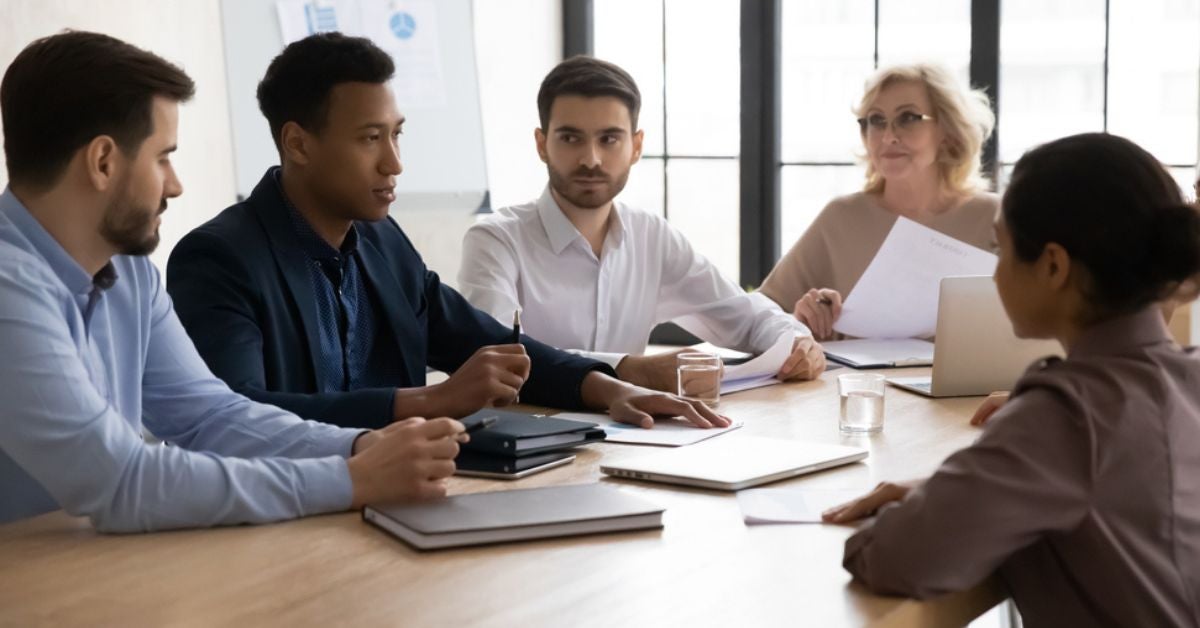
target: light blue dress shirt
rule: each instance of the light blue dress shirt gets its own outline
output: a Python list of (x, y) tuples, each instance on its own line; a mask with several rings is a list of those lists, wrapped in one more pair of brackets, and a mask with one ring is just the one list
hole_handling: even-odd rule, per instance
[[(110, 264), (117, 278), (108, 289), (84, 271), (7, 188), (0, 197), (0, 523), (62, 508), (72, 515), (88, 516), (99, 530), (118, 532), (273, 521), (349, 508), (353, 494), (346, 460), (360, 431), (303, 420), (273, 406), (256, 403), (234, 392), (209, 372), (178, 320), (155, 266), (145, 257), (116, 256)], [(149, 444), (142, 438), (142, 428), (171, 445)]]

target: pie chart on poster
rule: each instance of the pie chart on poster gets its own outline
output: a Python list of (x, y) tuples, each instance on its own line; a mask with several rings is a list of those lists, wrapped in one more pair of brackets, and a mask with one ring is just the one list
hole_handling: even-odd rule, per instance
[(389, 25), (394, 35), (401, 40), (406, 40), (412, 38), (416, 29), (416, 22), (412, 15), (406, 12), (397, 12), (390, 17)]

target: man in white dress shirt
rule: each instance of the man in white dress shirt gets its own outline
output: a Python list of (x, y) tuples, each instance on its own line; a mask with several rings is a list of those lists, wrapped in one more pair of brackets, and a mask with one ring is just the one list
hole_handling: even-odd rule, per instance
[(589, 57), (577, 56), (562, 62), (546, 76), (537, 97), (541, 127), (535, 130), (537, 152), (549, 171), (549, 184), (536, 202), (505, 208), (473, 226), (465, 235), (459, 288), (472, 304), (503, 322), (511, 322), (514, 310), (520, 310), (524, 331), (541, 341), (610, 363), (623, 380), (662, 390), (675, 388), (675, 353), (643, 356), (652, 327), (670, 320), (712, 344), (754, 353), (764, 352), (785, 336), (794, 338), (792, 353), (777, 375), (781, 379), (811, 379), (824, 371), (824, 355), (808, 329), (761, 294), (744, 292), (690, 245), (685, 237), (661, 217), (612, 200), (624, 189), (631, 167), (640, 158), (644, 132), (636, 128), (641, 96), (632, 78), (618, 66)]

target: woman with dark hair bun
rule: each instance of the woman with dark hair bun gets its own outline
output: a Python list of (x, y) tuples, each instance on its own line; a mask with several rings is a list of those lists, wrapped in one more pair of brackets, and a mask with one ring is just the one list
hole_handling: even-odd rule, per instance
[(1029, 151), (1016, 165), (995, 229), (1001, 252), (994, 279), (1017, 336), (1058, 339), (1067, 351), (1066, 360), (1048, 359), (1032, 365), (975, 444), (949, 457), (932, 477), (921, 483), (881, 484), (872, 494), (826, 512), (828, 521), (845, 522), (875, 514), (879, 516), (847, 541), (844, 565), (873, 591), (923, 597), (969, 588), (995, 573), (1013, 597), (1027, 626), (1200, 626), (1200, 356), (1172, 342), (1160, 310), (1163, 300), (1193, 298), (1200, 267), (1200, 211), (1185, 202), (1177, 186), (1155, 158), (1128, 140), (1105, 134), (1084, 134), (1058, 140)]

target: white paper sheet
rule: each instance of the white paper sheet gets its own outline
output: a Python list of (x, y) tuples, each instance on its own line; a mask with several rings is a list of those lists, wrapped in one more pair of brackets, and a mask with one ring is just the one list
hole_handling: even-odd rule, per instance
[(995, 255), (945, 235), (901, 216), (897, 221), (862, 277), (846, 297), (841, 315), (833, 328), (838, 332), (860, 338), (927, 338), (935, 333), (940, 279), (948, 276), (992, 275), (997, 259)]
[(794, 337), (787, 335), (782, 337), (767, 351), (744, 363), (725, 367), (721, 387), (721, 394), (728, 394), (744, 390), (781, 383), (775, 376), (791, 354), (792, 347), (794, 343)]
[(433, 0), (370, 0), (361, 3), (361, 31), (391, 56), (395, 64), (395, 74), (392, 83), (398, 106), (402, 111), (420, 107), (443, 107), (446, 103), (446, 84), (443, 70), (441, 46), (437, 21), (437, 6)]
[(412, 108), (445, 106), (447, 99), (436, 3), (432, 0), (277, 0), (276, 5), (282, 38), (285, 45), (316, 33), (338, 30), (348, 35), (367, 37), (390, 55), (395, 65), (395, 73), (391, 85), (401, 112)]
[(276, 5), (282, 40), (285, 45), (319, 32), (337, 31), (357, 27), (357, 24), (351, 25), (347, 23), (346, 3), (340, 3), (333, 0), (277, 0)]
[(821, 513), (828, 508), (842, 504), (866, 494), (868, 489), (811, 489), (789, 488), (744, 489), (737, 494), (744, 521), (747, 525), (793, 523), (821, 523)]
[(647, 429), (636, 426), (619, 423), (606, 414), (584, 413), (568, 413), (555, 414), (553, 418), (560, 418), (598, 423), (606, 433), (606, 441), (619, 443), (652, 445), (676, 447), (693, 444), (728, 432), (744, 425), (743, 421), (734, 421), (729, 427), (704, 429), (696, 427), (685, 421), (677, 419), (665, 419), (656, 421), (655, 428)]

